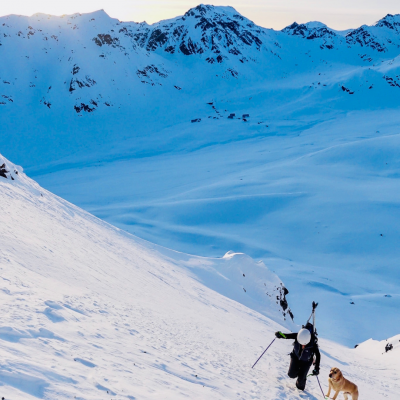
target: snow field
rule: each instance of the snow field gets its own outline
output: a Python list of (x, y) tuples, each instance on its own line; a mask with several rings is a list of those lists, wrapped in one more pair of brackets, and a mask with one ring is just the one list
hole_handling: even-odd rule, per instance
[[(0, 182), (1, 201), (0, 262), (2, 283), (0, 288), (3, 316), (0, 328), (0, 350), (2, 365), (0, 373), (1, 395), (8, 399), (150, 399), (210, 398), (215, 399), (282, 399), (321, 398), (315, 380), (310, 379), (306, 394), (297, 393), (286, 376), (291, 344), (285, 341), (276, 341), (254, 370), (250, 367), (272, 339), (276, 330), (288, 330), (272, 320), (220, 294), (204, 285), (214, 284), (221, 293), (236, 292), (237, 283), (233, 279), (238, 264), (244, 264), (245, 279), (249, 279), (248, 287), (257, 289), (257, 272), (253, 277), (250, 258), (229, 253), (222, 259), (207, 259), (177, 253), (145, 242), (116, 229), (46, 191), (30, 180), (20, 170), (15, 181), (2, 178)], [(322, 384), (333, 362), (343, 369), (348, 377), (356, 381), (365, 399), (396, 398), (399, 389), (397, 356), (398, 348), (385, 355), (378, 354), (378, 345), (366, 343), (354, 351), (321, 338), (322, 358)], [(255, 296), (252, 301), (278, 321), (287, 324), (273, 300), (268, 302)], [(270, 289), (274, 289), (279, 280), (268, 269), (263, 277)], [(15, 167), (6, 161), (8, 168)], [(219, 273), (221, 280), (214, 280)], [(253, 264), (253, 268), (264, 268)]]
[[(332, 356), (323, 367), (324, 380), (331, 363), (337, 363), (360, 387), (364, 397), (391, 398), (398, 393), (398, 350), (381, 355), (387, 338), (399, 334), (398, 213), (398, 183), (399, 16), (387, 16), (374, 27), (364, 26), (355, 31), (335, 32), (317, 22), (291, 28), (283, 33), (250, 25), (231, 9), (207, 7), (206, 19), (219, 22), (222, 35), (216, 49), (228, 58), (213, 64), (206, 59), (217, 55), (202, 45), (217, 38), (209, 24), (197, 24), (199, 7), (187, 19), (179, 18), (153, 25), (121, 24), (103, 12), (59, 18), (37, 14), (30, 18), (15, 16), (1, 18), (0, 118), (2, 122), (2, 153), (21, 164), (41, 185), (108, 222), (148, 240), (184, 253), (167, 250), (116, 230), (39, 187), (8, 161), (8, 181), (0, 176), (0, 265), (2, 269), (4, 316), (0, 334), (4, 362), (0, 380), (8, 398), (122, 398), (203, 398), (206, 389), (212, 398), (320, 398), (319, 388), (311, 380), (309, 393), (301, 396), (287, 387), (286, 371), (290, 344), (278, 342), (254, 372), (248, 370), (280, 324), (293, 328), (280, 304), (283, 281), (289, 290), (288, 300), (297, 324), (307, 320), (311, 301), (320, 301), (317, 323), (321, 337), (352, 347), (372, 337), (381, 341), (367, 341), (353, 351), (322, 339), (323, 350)], [(192, 55), (164, 51), (167, 45), (188, 45), (189, 38), (194, 40)], [(158, 26), (170, 38), (164, 43), (142, 34)], [(252, 31), (251, 46), (243, 45), (243, 31)], [(176, 42), (170, 34), (178, 27), (184, 35)], [(238, 21), (240, 36), (230, 30), (232, 20)], [(143, 36), (142, 45), (133, 39), (133, 32)], [(203, 258), (185, 254), (197, 254), (222, 258)]]
[[(397, 243), (399, 239), (397, 226), (399, 195), (396, 183), (399, 174), (398, 117), (395, 110), (367, 112), (362, 111), (341, 115), (333, 114), (329, 120), (302, 117), (289, 122), (289, 127), (280, 126), (273, 128), (278, 134), (229, 143), (220, 143), (188, 152), (177, 151), (173, 153), (106, 161), (98, 164), (78, 167), (38, 176), (38, 180), (61, 196), (119, 227), (152, 242), (193, 254), (219, 256), (229, 250), (246, 253), (263, 260), (269, 269), (276, 272), (289, 290), (289, 299), (297, 323), (306, 318), (312, 300), (320, 302), (319, 326), (329, 338), (351, 347), (372, 337), (383, 340), (400, 332), (399, 320), (394, 317), (400, 301), (397, 261), (399, 256)], [(241, 128), (230, 121), (221, 122), (221, 130), (239, 132)], [(292, 125), (304, 126), (296, 132)], [(343, 326), (339, 331), (334, 327), (339, 323)], [(376, 322), (371, 324), (371, 312)]]

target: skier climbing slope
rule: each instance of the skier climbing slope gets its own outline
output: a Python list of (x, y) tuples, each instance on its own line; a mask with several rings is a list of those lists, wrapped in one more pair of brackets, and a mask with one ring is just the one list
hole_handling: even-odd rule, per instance
[[(310, 368), (313, 363), (315, 364), (312, 375), (319, 376), (320, 366), (320, 361), (321, 357), (318, 345), (318, 340), (315, 325), (315, 310), (318, 304), (313, 302), (312, 314), (304, 327), (297, 333), (283, 333), (279, 331), (275, 333), (277, 339), (295, 340), (293, 350), (290, 354), (291, 358), (288, 374), (289, 377), (293, 379), (297, 378), (296, 385), (297, 388), (302, 391), (305, 389), (308, 373)], [(311, 316), (313, 317), (313, 324), (310, 323)]]

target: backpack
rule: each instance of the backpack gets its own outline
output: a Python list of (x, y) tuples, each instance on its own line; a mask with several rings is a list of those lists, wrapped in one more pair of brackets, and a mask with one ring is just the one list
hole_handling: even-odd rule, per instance
[(298, 341), (296, 340), (294, 344), (293, 354), (301, 361), (308, 362), (309, 362), (313, 359), (314, 353), (314, 348), (317, 344), (317, 340), (318, 342), (316, 331), (314, 334), (314, 329), (313, 325), (309, 322), (307, 322), (307, 323), (303, 328), (309, 330), (311, 334), (311, 338), (310, 343), (306, 345), (304, 349), (302, 349), (302, 347)]

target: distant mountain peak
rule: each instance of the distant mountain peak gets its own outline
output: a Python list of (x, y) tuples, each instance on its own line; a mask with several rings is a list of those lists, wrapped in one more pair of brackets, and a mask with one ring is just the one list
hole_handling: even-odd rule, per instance
[(197, 14), (201, 15), (202, 16), (206, 15), (208, 12), (213, 11), (214, 7), (215, 6), (210, 5), (207, 5), (201, 4), (197, 6), (188, 10), (185, 14), (185, 16), (194, 16)]
[(97, 19), (112, 19), (103, 8), (92, 12), (84, 13), (65, 14), (61, 15), (54, 15), (42, 13), (37, 13), (33, 14), (30, 18), (39, 19), (46, 19), (44, 20), (53, 19), (74, 19), (84, 17), (91, 19), (92, 18), (96, 20)]
[(281, 32), (290, 33), (294, 35), (307, 36), (307, 33), (313, 32), (317, 30), (321, 30), (328, 31), (334, 34), (334, 32), (324, 24), (320, 22), (316, 21), (312, 21), (307, 23), (301, 24), (297, 24), (299, 23), (295, 22), (292, 24), (281, 30), (283, 31)]
[(400, 32), (400, 14), (394, 14), (396, 15), (388, 14), (386, 16), (377, 22), (375, 26), (378, 27), (385, 27), (390, 29), (395, 30)]
[(257, 26), (252, 22), (241, 15), (233, 8), (200, 4), (186, 12), (184, 16), (160, 22), (150, 26), (139, 26), (133, 34), (137, 44), (148, 51), (154, 51), (161, 49), (168, 53), (181, 53), (185, 55), (200, 54), (208, 54), (207, 61), (211, 63), (222, 63), (226, 58), (239, 56), (241, 63), (248, 60), (243, 54), (243, 49), (254, 47), (258, 52), (263, 42), (261, 37), (266, 30)]
[(323, 23), (315, 21), (304, 24), (299, 24), (295, 22), (281, 31), (287, 34), (294, 36), (298, 36), (307, 39), (320, 39), (319, 44), (321, 49), (326, 48), (331, 49), (345, 44), (353, 46), (354, 45), (374, 50), (381, 53), (388, 52), (390, 47), (397, 47), (400, 33), (400, 15), (388, 14), (373, 26), (363, 25), (357, 29), (339, 32), (329, 28)]
[(316, 29), (327, 28), (329, 29), (326, 24), (323, 23), (318, 21), (311, 21), (305, 24), (309, 29)]
[(179, 18), (185, 21), (187, 18), (201, 19), (209, 21), (215, 21), (223, 19), (231, 19), (237, 21), (245, 21), (246, 23), (254, 25), (254, 23), (246, 18), (242, 15), (234, 8), (230, 6), (221, 6), (207, 5), (202, 4), (190, 9), (185, 13), (183, 17)]
[(317, 21), (313, 21), (305, 24), (299, 24), (295, 22), (291, 25), (283, 29), (282, 32), (290, 35), (303, 37), (303, 38), (311, 40), (318, 39), (322, 39), (320, 46), (322, 48), (332, 49), (335, 45), (336, 40), (340, 41), (335, 32), (322, 23)]
[(197, 15), (204, 16), (208, 14), (218, 13), (231, 14), (239, 14), (233, 7), (229, 6), (221, 6), (207, 5), (201, 4), (188, 10), (185, 14), (185, 16), (195, 16)]

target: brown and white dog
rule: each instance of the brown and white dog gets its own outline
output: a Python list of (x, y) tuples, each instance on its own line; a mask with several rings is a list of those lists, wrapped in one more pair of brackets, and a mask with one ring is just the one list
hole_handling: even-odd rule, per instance
[(333, 397), (333, 400), (336, 400), (340, 392), (344, 392), (344, 400), (348, 400), (349, 393), (352, 397), (352, 400), (358, 400), (359, 396), (358, 387), (353, 383), (344, 378), (342, 372), (337, 368), (332, 368), (329, 374), (329, 389), (327, 395), (329, 399), (332, 388), (336, 392)]

